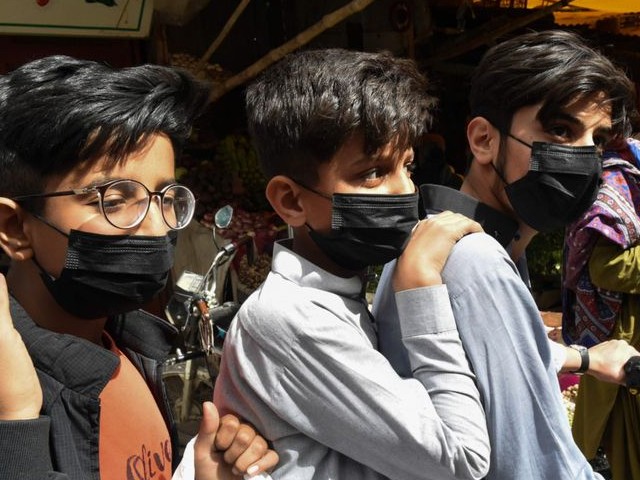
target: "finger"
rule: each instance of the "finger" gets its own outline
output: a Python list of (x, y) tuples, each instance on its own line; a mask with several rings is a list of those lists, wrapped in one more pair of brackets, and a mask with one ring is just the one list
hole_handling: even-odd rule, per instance
[(270, 471), (275, 468), (279, 461), (279, 457), (277, 453), (273, 450), (267, 450), (260, 460), (253, 463), (247, 468), (246, 472), (249, 476), (249, 477), (260, 474), (260, 473)]
[[(248, 471), (249, 467), (261, 460), (268, 450), (268, 446), (266, 440), (262, 437), (256, 434), (249, 444), (245, 446), (238, 444), (238, 448), (237, 452), (234, 452), (235, 442), (234, 443), (227, 452), (231, 455), (233, 453), (239, 453), (233, 464), (233, 470), (237, 475)], [(228, 459), (225, 456), (225, 461)]]
[(197, 462), (199, 458), (208, 458), (211, 454), (212, 450), (216, 450), (215, 443), (220, 422), (218, 412), (215, 406), (212, 402), (203, 402), (203, 415), (200, 424), (198, 434), (194, 443), (194, 456)]
[(217, 450), (224, 451), (228, 449), (232, 444), (241, 426), (239, 419), (234, 415), (228, 414), (221, 417), (215, 441), (215, 446)]
[(256, 437), (256, 433), (253, 428), (245, 424), (241, 424), (239, 427), (231, 445), (224, 451), (224, 461), (230, 465), (234, 465), (237, 460), (246, 450), (250, 448)]

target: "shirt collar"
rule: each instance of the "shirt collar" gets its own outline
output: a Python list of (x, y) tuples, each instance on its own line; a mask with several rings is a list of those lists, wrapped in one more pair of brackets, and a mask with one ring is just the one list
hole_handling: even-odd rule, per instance
[(480, 223), (486, 233), (492, 236), (505, 248), (510, 244), (517, 232), (518, 226), (516, 221), (495, 209), (460, 191), (440, 185), (430, 184), (425, 184), (419, 187), (423, 205), (427, 213), (436, 213), (447, 210), (462, 214)]
[(349, 298), (356, 298), (361, 296), (362, 286), (362, 280), (357, 276), (345, 278), (334, 275), (330, 273), (302, 257), (291, 250), (292, 239), (285, 239), (274, 243), (272, 268), (273, 272), (303, 287), (319, 289)]

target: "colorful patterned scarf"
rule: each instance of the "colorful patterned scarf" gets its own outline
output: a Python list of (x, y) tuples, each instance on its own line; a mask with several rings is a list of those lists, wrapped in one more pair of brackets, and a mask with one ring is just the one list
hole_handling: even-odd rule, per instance
[(604, 238), (617, 245), (623, 250), (637, 244), (640, 240), (640, 171), (637, 167), (640, 161), (640, 141), (629, 139), (620, 150), (605, 152), (603, 162), (603, 181), (596, 200), (592, 207), (566, 230), (563, 260), (563, 337), (566, 344), (578, 343), (588, 347), (606, 340), (610, 337), (622, 305), (623, 296), (621, 292), (607, 291), (592, 284), (589, 273), (588, 264), (592, 251), (599, 238)]

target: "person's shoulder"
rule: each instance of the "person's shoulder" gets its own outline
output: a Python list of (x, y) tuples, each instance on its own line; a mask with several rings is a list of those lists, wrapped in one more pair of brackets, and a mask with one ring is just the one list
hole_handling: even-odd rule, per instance
[(263, 284), (245, 300), (236, 318), (242, 328), (258, 338), (278, 340), (295, 337), (310, 319), (317, 316), (321, 310), (311, 297), (308, 291), (299, 285), (271, 272)]
[(450, 259), (454, 258), (459, 261), (463, 261), (473, 265), (480, 264), (486, 264), (487, 261), (501, 261), (509, 257), (506, 251), (495, 238), (484, 232), (479, 232), (466, 235), (456, 243), (451, 253)]
[(496, 272), (505, 269), (515, 271), (515, 267), (508, 253), (495, 238), (483, 232), (478, 232), (467, 235), (457, 242), (451, 252), (444, 269), (443, 274), (447, 279), (457, 278), (476, 279), (480, 276), (484, 276), (490, 271)]

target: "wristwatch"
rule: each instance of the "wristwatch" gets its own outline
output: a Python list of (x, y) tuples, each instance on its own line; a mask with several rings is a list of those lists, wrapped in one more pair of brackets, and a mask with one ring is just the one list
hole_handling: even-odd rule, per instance
[(626, 375), (626, 385), (629, 390), (633, 395), (637, 394), (640, 387), (640, 356), (631, 356), (624, 366), (624, 370)]
[(568, 346), (577, 351), (580, 355), (581, 359), (581, 363), (579, 368), (571, 372), (571, 373), (580, 375), (584, 373), (588, 370), (589, 366), (589, 353), (587, 348), (582, 345), (573, 344)]

